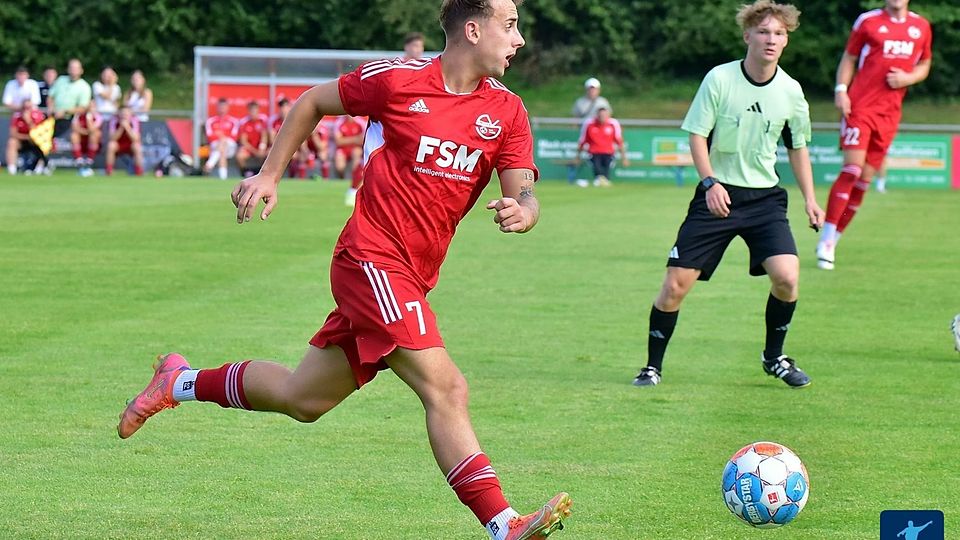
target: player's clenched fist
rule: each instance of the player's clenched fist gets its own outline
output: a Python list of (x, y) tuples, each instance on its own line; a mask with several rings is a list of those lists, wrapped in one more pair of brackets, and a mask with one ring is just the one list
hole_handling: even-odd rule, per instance
[(494, 222), (498, 224), (501, 232), (511, 232), (522, 233), (528, 231), (535, 223), (531, 211), (527, 208), (519, 204), (516, 199), (505, 197), (500, 199), (490, 201), (486, 206), (487, 209), (495, 210)]

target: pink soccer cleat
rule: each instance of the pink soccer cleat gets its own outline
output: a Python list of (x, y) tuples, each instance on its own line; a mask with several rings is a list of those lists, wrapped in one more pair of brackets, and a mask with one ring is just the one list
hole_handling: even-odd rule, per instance
[(173, 399), (173, 386), (180, 371), (189, 370), (190, 366), (182, 355), (174, 353), (158, 356), (157, 361), (154, 365), (155, 373), (147, 387), (130, 402), (120, 416), (120, 420), (117, 428), (120, 438), (125, 439), (131, 436), (153, 415), (167, 408), (174, 408), (180, 404)]
[(538, 511), (530, 514), (513, 518), (508, 523), (509, 531), (505, 540), (541, 540), (546, 538), (554, 532), (563, 528), (562, 520), (570, 515), (571, 499), (567, 493), (561, 492), (555, 496)]

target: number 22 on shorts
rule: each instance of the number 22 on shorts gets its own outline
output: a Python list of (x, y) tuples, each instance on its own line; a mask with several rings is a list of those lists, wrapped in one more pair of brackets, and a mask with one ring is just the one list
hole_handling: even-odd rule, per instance
[(855, 146), (859, 145), (860, 133), (860, 129), (857, 127), (843, 127), (843, 142), (845, 146)]

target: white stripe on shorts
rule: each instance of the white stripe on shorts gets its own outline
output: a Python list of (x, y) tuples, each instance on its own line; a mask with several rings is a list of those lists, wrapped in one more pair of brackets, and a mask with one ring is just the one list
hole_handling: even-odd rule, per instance
[(392, 323), (395, 319), (392, 312), (388, 315), (389, 306), (385, 306), (385, 304), (381, 297), (380, 291), (377, 283), (374, 277), (374, 271), (371, 267), (370, 263), (362, 262), (361, 264), (370, 282), (371, 287), (382, 316), (386, 324)]
[(376, 268), (372, 262), (362, 262), (361, 264), (369, 280), (376, 300), (385, 323), (389, 324), (403, 319), (403, 315), (399, 307), (391, 287), (387, 273), (380, 269)]

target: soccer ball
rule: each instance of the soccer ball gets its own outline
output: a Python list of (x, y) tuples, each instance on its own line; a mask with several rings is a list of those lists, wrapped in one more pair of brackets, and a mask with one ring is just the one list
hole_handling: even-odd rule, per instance
[(809, 494), (809, 479), (806, 469), (798, 457), (788, 447), (772, 442), (756, 442), (740, 449), (728, 460), (722, 475), (722, 494), (727, 508), (738, 518), (750, 526), (761, 528), (773, 528), (782, 526), (793, 520), (806, 504)]

